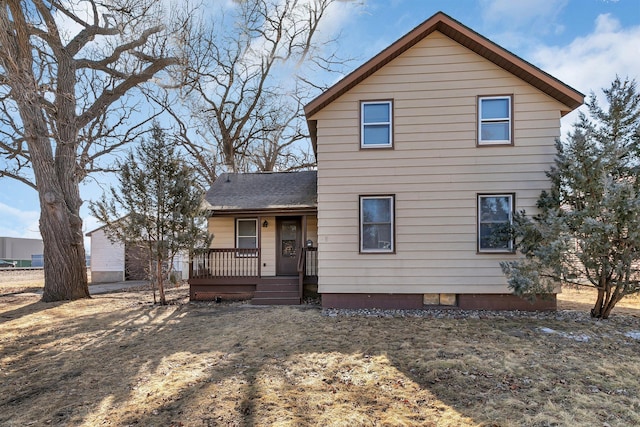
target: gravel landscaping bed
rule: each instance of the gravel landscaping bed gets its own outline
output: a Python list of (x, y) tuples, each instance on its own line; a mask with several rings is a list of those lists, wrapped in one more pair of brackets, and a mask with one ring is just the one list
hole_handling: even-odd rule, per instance
[(334, 317), (359, 317), (396, 318), (412, 318), (457, 319), (524, 319), (528, 318), (542, 320), (570, 321), (584, 323), (596, 323), (601, 322), (609, 324), (640, 325), (640, 318), (629, 315), (612, 315), (608, 320), (593, 319), (588, 312), (572, 310), (542, 311), (520, 311), (516, 310), (510, 311), (469, 310), (449, 309), (426, 309), (396, 310), (374, 309), (333, 309), (325, 308), (321, 310), (323, 316)]

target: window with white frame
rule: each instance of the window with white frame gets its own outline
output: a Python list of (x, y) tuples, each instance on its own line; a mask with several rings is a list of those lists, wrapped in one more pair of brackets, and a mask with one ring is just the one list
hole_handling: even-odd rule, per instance
[(493, 96), (489, 97), (478, 97), (478, 121), (479, 125), (478, 134), (478, 145), (504, 144), (512, 144), (512, 108), (511, 106), (512, 100), (511, 96)]
[(360, 196), (360, 252), (367, 253), (391, 253), (395, 251), (394, 232), (394, 196), (390, 195), (383, 196)]
[(245, 249), (256, 249), (258, 246), (258, 242), (257, 231), (258, 233), (257, 219), (236, 219), (236, 248)]
[(361, 103), (361, 148), (390, 148), (393, 146), (392, 125), (392, 101), (367, 101)]
[(513, 219), (514, 198), (514, 194), (479, 194), (477, 202), (478, 208), (478, 252), (513, 252), (513, 242), (509, 229)]

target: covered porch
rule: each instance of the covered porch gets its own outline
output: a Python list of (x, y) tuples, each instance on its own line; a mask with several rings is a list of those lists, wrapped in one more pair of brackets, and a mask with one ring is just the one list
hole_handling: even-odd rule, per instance
[(208, 253), (195, 256), (190, 264), (189, 279), (191, 300), (242, 299), (251, 299), (252, 304), (267, 305), (291, 305), (300, 304), (305, 293), (305, 286), (313, 291), (317, 290), (317, 247), (301, 247), (296, 258), (296, 275), (264, 276), (261, 268), (263, 256), (260, 248), (253, 249), (229, 248), (210, 249)]
[(250, 299), (253, 304), (300, 304), (305, 294), (305, 287), (310, 294), (317, 290), (318, 253), (317, 248), (317, 224), (316, 179), (315, 171), (303, 172), (240, 174), (224, 174), (218, 178), (205, 197), (209, 208), (208, 230), (214, 236), (208, 252), (197, 255), (190, 261), (189, 278), (191, 300)]

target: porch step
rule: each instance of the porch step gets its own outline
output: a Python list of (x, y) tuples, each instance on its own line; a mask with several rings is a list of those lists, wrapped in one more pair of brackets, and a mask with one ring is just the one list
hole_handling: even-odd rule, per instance
[(298, 279), (299, 280), (298, 276), (277, 276), (275, 277), (262, 277), (262, 282), (259, 287), (271, 285), (282, 286), (295, 286), (297, 290)]
[(295, 292), (296, 295), (298, 295), (298, 284), (268, 284), (262, 283), (257, 285), (256, 289), (256, 293), (263, 292)]
[(257, 286), (254, 296), (250, 302), (254, 305), (299, 305), (300, 303), (299, 293), (297, 284), (285, 283), (262, 283)]

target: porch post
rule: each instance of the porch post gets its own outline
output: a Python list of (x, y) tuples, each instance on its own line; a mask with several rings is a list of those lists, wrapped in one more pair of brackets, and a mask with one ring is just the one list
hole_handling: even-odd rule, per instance
[(302, 217), (302, 225), (301, 223), (302, 231), (302, 247), (306, 247), (307, 235), (307, 214), (304, 214)]
[(259, 278), (261, 277), (261, 273), (262, 263), (261, 259), (262, 249), (261, 239), (262, 233), (262, 217), (258, 215), (257, 223), (258, 233), (258, 239), (257, 243), (258, 251), (258, 268), (257, 273)]
[(307, 214), (303, 214), (301, 223), (302, 231), (302, 238), (301, 247), (299, 248), (299, 252), (301, 259), (301, 265), (302, 269), (299, 273), (299, 298), (301, 303), (302, 301), (304, 290), (304, 277), (306, 273), (306, 251), (307, 229)]

